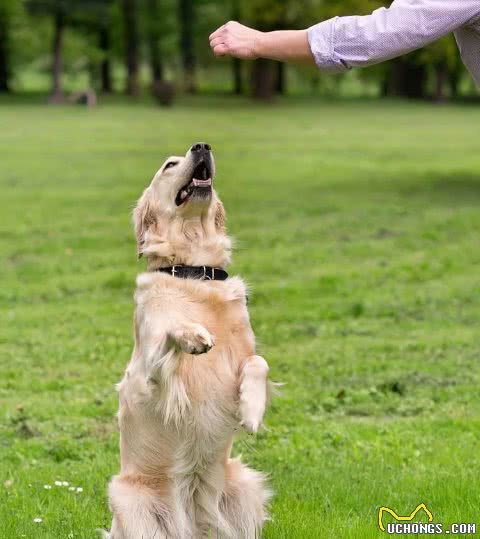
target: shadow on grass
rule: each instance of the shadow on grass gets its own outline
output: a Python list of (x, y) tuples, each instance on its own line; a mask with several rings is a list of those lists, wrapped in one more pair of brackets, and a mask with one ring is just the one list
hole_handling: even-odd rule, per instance
[(402, 185), (400, 189), (400, 194), (405, 197), (421, 199), (425, 198), (431, 203), (451, 206), (464, 205), (468, 206), (480, 204), (480, 174), (458, 173), (440, 175), (428, 174), (428, 180), (413, 181), (409, 186)]

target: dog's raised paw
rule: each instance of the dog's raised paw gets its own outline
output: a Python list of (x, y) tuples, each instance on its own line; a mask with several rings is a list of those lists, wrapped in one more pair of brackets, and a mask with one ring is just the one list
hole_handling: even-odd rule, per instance
[(262, 423), (266, 407), (267, 396), (266, 387), (268, 370), (269, 370), (267, 362), (260, 356), (251, 356), (246, 363), (243, 369), (239, 395), (239, 406), (240, 424), (248, 433), (256, 433), (259, 429)]
[(244, 390), (241, 392), (240, 403), (240, 425), (248, 432), (253, 434), (258, 432), (259, 429), (262, 422), (265, 410), (265, 403), (263, 399), (251, 394), (250, 392)]
[(191, 324), (175, 331), (173, 335), (173, 338), (180, 350), (189, 354), (203, 354), (208, 352), (215, 344), (213, 336), (208, 331), (206, 328), (199, 324)]
[(241, 420), (240, 425), (247, 433), (252, 434), (256, 434), (258, 431), (260, 424), (255, 420)]

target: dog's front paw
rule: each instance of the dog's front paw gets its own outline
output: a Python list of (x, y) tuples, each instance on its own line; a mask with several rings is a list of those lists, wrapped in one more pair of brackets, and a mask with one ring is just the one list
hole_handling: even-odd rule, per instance
[(208, 352), (214, 345), (214, 338), (208, 331), (206, 328), (199, 324), (192, 324), (175, 331), (173, 334), (173, 339), (180, 350), (189, 354), (203, 354)]
[(239, 405), (240, 421), (240, 425), (248, 432), (253, 434), (257, 432), (262, 422), (264, 416), (266, 404), (266, 399), (261, 387), (249, 380), (244, 380), (241, 385), (240, 390), (240, 401)]
[(257, 433), (262, 422), (265, 411), (265, 401), (261, 398), (254, 398), (248, 401), (246, 395), (242, 395), (240, 399), (240, 425), (248, 432), (253, 434)]
[(239, 406), (240, 424), (247, 432), (256, 433), (262, 423), (266, 407), (267, 395), (267, 383), (268, 365), (264, 359), (260, 356), (252, 356), (247, 362), (243, 369), (240, 387), (240, 399)]

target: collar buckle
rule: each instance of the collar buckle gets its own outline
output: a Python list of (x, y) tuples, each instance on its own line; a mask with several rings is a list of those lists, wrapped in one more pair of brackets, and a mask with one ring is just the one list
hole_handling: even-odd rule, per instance
[(206, 266), (203, 266), (203, 280), (211, 280), (213, 279), (213, 275), (211, 276), (207, 275), (206, 268)]

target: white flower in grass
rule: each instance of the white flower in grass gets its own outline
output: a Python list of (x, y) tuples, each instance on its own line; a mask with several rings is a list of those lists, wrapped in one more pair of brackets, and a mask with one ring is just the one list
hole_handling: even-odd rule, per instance
[(75, 491), (75, 487), (71, 486), (70, 486), (68, 490), (71, 491)]
[(35, 518), (34, 517), (33, 522), (37, 523), (41, 523), (42, 522), (42, 518), (37, 518), (39, 517)]
[(63, 481), (62, 484), (62, 486), (69, 486), (69, 482), (65, 481)]
[(62, 486), (62, 482), (60, 481), (56, 481), (53, 483), (57, 486)]
[(83, 492), (83, 488), (81, 487), (77, 487), (76, 490), (77, 493), (79, 493)]
[(45, 490), (50, 490), (52, 489), (51, 485), (45, 484), (44, 487)]

